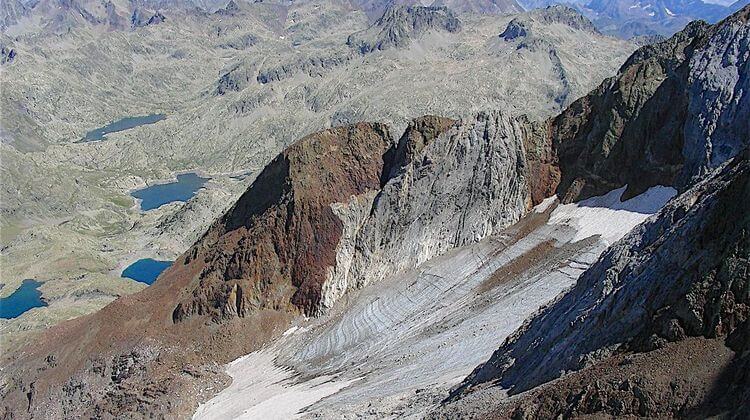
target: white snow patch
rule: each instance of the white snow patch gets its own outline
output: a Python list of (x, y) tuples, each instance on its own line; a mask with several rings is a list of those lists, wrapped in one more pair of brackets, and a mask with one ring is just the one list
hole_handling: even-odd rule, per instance
[(296, 326), (294, 326), (290, 328), (283, 333), (283, 336), (287, 336), (291, 334), (292, 334), (300, 328)]
[(361, 379), (338, 380), (333, 375), (322, 375), (306, 381), (296, 382), (294, 371), (277, 366), (274, 362), (275, 352), (262, 350), (242, 357), (230, 363), (226, 372), (234, 378), (232, 384), (205, 404), (200, 405), (192, 419), (289, 419), (302, 417), (302, 410), (326, 397), (335, 393)]
[(602, 239), (608, 244), (614, 243), (651, 215), (659, 211), (667, 201), (676, 195), (677, 191), (673, 187), (656, 186), (637, 196), (623, 202), (619, 200), (627, 187), (627, 186), (611, 191), (604, 196), (594, 197), (572, 204), (560, 205), (552, 212), (549, 222), (551, 224), (567, 224), (576, 228), (577, 232), (572, 241), (576, 242), (595, 235), (601, 235)]
[(539, 213), (544, 213), (557, 199), (557, 195), (552, 196), (545, 199), (540, 203), (533, 208), (534, 212)]

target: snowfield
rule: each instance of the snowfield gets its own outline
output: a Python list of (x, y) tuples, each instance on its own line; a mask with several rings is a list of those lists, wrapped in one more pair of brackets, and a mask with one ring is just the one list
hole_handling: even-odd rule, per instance
[(458, 383), (479, 364), (487, 360), (494, 350), (531, 315), (571, 286), (607, 247), (658, 210), (677, 193), (673, 188), (655, 187), (625, 202), (620, 202), (624, 187), (602, 196), (567, 205), (558, 205), (554, 199), (545, 200), (517, 224), (476, 244), (453, 250), (422, 265), (416, 269), (368, 286), (343, 298), (331, 312), (319, 318), (301, 321), (268, 347), (236, 360), (226, 367), (233, 380), (232, 385), (198, 408), (194, 419), (254, 418), (265, 419), (316, 416), (343, 418), (393, 416), (406, 417), (424, 412), (444, 398), (448, 389)]

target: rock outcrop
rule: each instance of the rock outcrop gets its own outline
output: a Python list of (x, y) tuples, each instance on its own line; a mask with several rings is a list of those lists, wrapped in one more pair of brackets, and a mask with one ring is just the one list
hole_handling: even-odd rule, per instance
[(235, 91), (233, 92), (241, 91), (251, 83), (255, 82), (257, 76), (256, 67), (253, 63), (248, 63), (244, 61), (233, 64), (230, 68), (223, 72), (217, 81), (216, 86), (213, 93), (216, 95), (223, 95), (229, 92)]
[(142, 9), (136, 8), (133, 12), (130, 19), (130, 24), (132, 28), (137, 28), (162, 23), (167, 19), (159, 10), (152, 14), (145, 12)]
[(630, 57), (615, 77), (604, 81), (596, 90), (575, 102), (558, 116), (548, 121), (547, 129), (563, 176), (556, 193), (566, 202), (598, 195), (627, 184), (626, 197), (634, 196), (657, 184), (671, 184), (684, 191), (694, 178), (701, 177), (738, 152), (749, 141), (748, 128), (750, 101), (747, 85), (749, 27), (747, 22), (750, 8), (746, 8), (712, 28), (703, 22), (694, 22), (667, 41), (643, 47)]
[(207, 315), (216, 320), (247, 314), (265, 308), (280, 308), (292, 303), (307, 313), (313, 313), (321, 300), (321, 289), (328, 268), (335, 266), (336, 248), (343, 232), (343, 225), (330, 205), (380, 189), (384, 172), (390, 169), (390, 156), (386, 153), (393, 147), (388, 127), (380, 124), (358, 124), (353, 126), (336, 128), (308, 136), (293, 145), (271, 162), (227, 214), (214, 224), (200, 241), (187, 252), (188, 260), (200, 260), (206, 263), (194, 287), (174, 310), (173, 321), (181, 322), (194, 315)]
[(15, 59), (17, 54), (15, 49), (10, 45), (0, 44), (0, 65), (11, 64)]
[(330, 308), (337, 299), (349, 291), (414, 267), (453, 248), (476, 242), (519, 220), (530, 206), (530, 198), (525, 147), (525, 123), (502, 113), (494, 112), (481, 114), (453, 125), (450, 120), (431, 117), (415, 120), (406, 131), (395, 151), (396, 159), (391, 172), (393, 176), (372, 200), (373, 204), (364, 219), (356, 218), (357, 232), (349, 247), (341, 249), (337, 258), (346, 262), (346, 268), (338, 265), (324, 285), (323, 307)]
[(445, 7), (401, 6), (396, 6), (390, 8), (367, 30), (350, 35), (346, 43), (363, 55), (374, 51), (395, 48), (404, 48), (423, 34), (432, 31), (458, 32), (461, 28), (461, 23), (451, 10)]
[(572, 8), (564, 5), (552, 5), (542, 9), (536, 9), (512, 19), (500, 35), (506, 41), (528, 36), (530, 31), (531, 21), (546, 25), (558, 24), (568, 26), (573, 29), (591, 33), (598, 34), (599, 32), (591, 21)]
[(276, 63), (260, 69), (256, 79), (258, 83), (264, 84), (282, 80), (292, 77), (297, 74), (305, 74), (312, 77), (320, 76), (338, 66), (342, 65), (351, 59), (351, 54), (338, 54), (337, 53), (312, 57), (298, 58), (292, 61), (286, 62)]

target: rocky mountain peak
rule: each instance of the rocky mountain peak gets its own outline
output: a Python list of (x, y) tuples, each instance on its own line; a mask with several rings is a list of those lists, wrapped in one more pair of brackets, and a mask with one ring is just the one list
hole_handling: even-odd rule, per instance
[(408, 46), (412, 40), (416, 39), (426, 32), (435, 31), (458, 32), (461, 28), (461, 23), (451, 10), (446, 7), (400, 6), (395, 6), (386, 10), (384, 14), (367, 30), (353, 34), (347, 40), (348, 45), (357, 49), (360, 53), (365, 54), (373, 51), (391, 48), (402, 48)]
[(215, 13), (221, 15), (225, 15), (232, 16), (238, 14), (241, 10), (239, 4), (235, 0), (231, 0), (222, 8), (218, 9)]
[[(556, 192), (567, 202), (598, 195), (627, 184), (626, 198), (636, 195), (655, 185), (674, 185), (681, 189), (722, 162), (737, 154), (747, 140), (747, 122), (750, 118), (750, 100), (746, 79), (740, 74), (747, 67), (749, 28), (742, 20), (743, 11), (712, 27), (697, 20), (666, 41), (642, 47), (629, 58), (615, 77), (609, 79), (588, 95), (576, 101), (561, 114), (549, 121), (549, 130), (563, 176)], [(736, 66), (722, 67), (721, 62), (734, 62)]]
[(342, 224), (331, 208), (332, 203), (349, 201), (349, 197), (380, 189), (384, 168), (390, 168), (389, 153), (393, 143), (388, 128), (381, 124), (361, 124), (335, 128), (305, 137), (276, 157), (258, 176), (252, 185), (229, 211), (206, 234), (203, 239), (188, 252), (189, 260), (206, 262), (191, 294), (177, 305), (173, 315), (174, 322), (180, 322), (194, 315), (208, 315), (215, 320), (239, 316), (264, 308), (283, 308), (291, 303), (307, 313), (314, 313), (321, 299), (321, 288), (328, 268), (335, 265), (335, 251), (342, 233)]
[(535, 23), (545, 25), (559, 24), (564, 25), (576, 30), (583, 31), (594, 34), (599, 34), (599, 32), (591, 21), (574, 9), (568, 6), (559, 4), (540, 9), (536, 9), (522, 14), (510, 21), (500, 36), (507, 41), (522, 37), (529, 35), (530, 27)]

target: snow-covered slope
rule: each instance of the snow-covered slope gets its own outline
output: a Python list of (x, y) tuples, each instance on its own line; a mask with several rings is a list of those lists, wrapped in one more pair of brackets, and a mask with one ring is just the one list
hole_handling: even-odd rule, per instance
[[(637, 414), (644, 417), (685, 416), (705, 417), (729, 408), (735, 410), (742, 408), (736, 401), (746, 399), (750, 382), (727, 367), (723, 353), (738, 366), (747, 366), (749, 337), (748, 318), (750, 256), (748, 199), (750, 192), (750, 165), (746, 156), (740, 155), (716, 170), (708, 178), (669, 202), (667, 206), (608, 249), (596, 263), (582, 275), (573, 289), (530, 320), (467, 378), (454, 395), (459, 396), (478, 390), (488, 391), (498, 385), (513, 395), (534, 388), (531, 393), (513, 401), (500, 402), (499, 418), (518, 410), (527, 418), (552, 418), (561, 413), (573, 416), (597, 413), (615, 415)], [(698, 381), (713, 383), (710, 389), (689, 390), (689, 385), (680, 385), (686, 378), (670, 365), (686, 353), (697, 359), (708, 359), (709, 365), (692, 369)], [(660, 350), (662, 359), (655, 368), (658, 373), (644, 372), (650, 356), (638, 357), (640, 353)], [(636, 374), (626, 372), (625, 363), (636, 364)], [(562, 375), (562, 382), (535, 388)], [(630, 357), (629, 363), (618, 360), (623, 353)], [(639, 394), (647, 396), (647, 401), (637, 402)], [(579, 376), (563, 376), (578, 370)]]
[[(300, 323), (267, 348), (239, 359), (229, 365), (226, 370), (233, 378), (232, 385), (200, 407), (194, 417), (198, 419), (215, 419), (262, 413), (266, 417), (276, 413), (284, 417), (293, 409), (329, 416), (344, 417), (358, 413), (373, 416), (416, 413), (435, 403), (479, 362), (487, 358), (496, 346), (520, 326), (525, 319), (570, 286), (610, 243), (617, 240), (659, 208), (676, 193), (671, 187), (655, 187), (641, 195), (621, 203), (619, 199), (625, 188), (575, 204), (559, 205), (552, 199), (546, 200), (517, 224), (478, 243), (453, 250), (404, 274), (391, 277), (351, 295), (338, 310), (320, 318)], [(282, 407), (285, 411), (266, 411), (269, 407)]]

